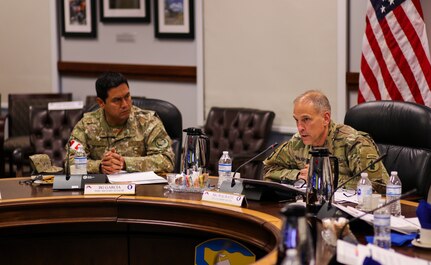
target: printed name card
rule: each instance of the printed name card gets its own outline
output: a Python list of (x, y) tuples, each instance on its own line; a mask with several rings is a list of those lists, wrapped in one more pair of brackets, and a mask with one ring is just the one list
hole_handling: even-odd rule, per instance
[(131, 195), (135, 194), (135, 184), (86, 184), (85, 187), (84, 191), (84, 195), (93, 195), (112, 194), (124, 194)]
[(226, 204), (234, 206), (238, 206), (240, 207), (246, 204), (246, 203), (245, 199), (244, 201), (245, 195), (229, 193), (220, 192), (212, 191), (204, 191), (202, 197), (202, 201), (206, 201), (211, 202)]

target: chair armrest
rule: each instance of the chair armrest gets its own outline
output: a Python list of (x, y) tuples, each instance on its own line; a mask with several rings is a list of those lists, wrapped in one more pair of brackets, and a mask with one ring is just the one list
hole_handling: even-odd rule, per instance
[(14, 150), (12, 156), (13, 162), (16, 166), (16, 176), (18, 177), (22, 176), (23, 170), (23, 166), (24, 164), (28, 164), (27, 161), (29, 161), (29, 156), (33, 154), (35, 152), (34, 151), (33, 147), (26, 147), (22, 148), (18, 148)]

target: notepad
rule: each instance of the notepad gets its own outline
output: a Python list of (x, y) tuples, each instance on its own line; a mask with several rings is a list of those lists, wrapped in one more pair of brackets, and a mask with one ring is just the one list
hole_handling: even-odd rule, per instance
[(163, 183), (167, 183), (167, 180), (164, 178), (159, 176), (152, 171), (147, 171), (149, 172), (143, 172), (125, 173), (121, 173), (108, 175), (108, 179), (110, 183), (125, 183), (123, 182), (138, 184), (152, 184)]

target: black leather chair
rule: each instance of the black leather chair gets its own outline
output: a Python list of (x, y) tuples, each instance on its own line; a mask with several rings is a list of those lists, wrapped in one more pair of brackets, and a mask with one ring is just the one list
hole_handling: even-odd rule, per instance
[[(173, 172), (180, 173), (181, 167), (182, 139), (182, 117), (181, 113), (176, 106), (169, 102), (163, 100), (143, 97), (132, 97), (133, 106), (134, 105), (140, 108), (155, 111), (158, 115), (163, 123), (166, 130), (172, 141), (172, 148), (175, 155), (175, 163)], [(98, 109), (98, 103), (92, 105), (88, 103), (84, 111), (93, 111)]]
[(429, 189), (431, 184), (431, 109), (425, 106), (409, 102), (387, 101), (373, 101), (360, 104), (351, 108), (346, 112), (344, 123), (358, 130), (369, 133), (378, 146), (381, 154), (387, 153), (387, 157), (383, 161), (388, 173), (391, 171), (397, 171), (402, 183), (402, 188), (403, 192), (416, 188), (418, 197), (426, 198)]
[(55, 93), (48, 93), (46, 94), (9, 94), (8, 101), (8, 113), (6, 117), (8, 124), (8, 139), (4, 140), (4, 145), (0, 154), (0, 161), (4, 162), (0, 165), (2, 168), (1, 170), (3, 173), (6, 161), (7, 159), (10, 165), (9, 170), (10, 177), (14, 175), (14, 153), (20, 151), (24, 151), (30, 149), (29, 128), (30, 121), (29, 120), (29, 106), (41, 106), (46, 107), (49, 102), (68, 101), (72, 100), (72, 94), (70, 93), (63, 94)]
[(76, 124), (82, 117), (83, 113), (83, 109), (65, 110), (49, 110), (45, 107), (36, 107), (30, 106), (30, 141), (33, 154), (38, 153), (47, 154), (51, 159), (53, 165), (63, 167), (64, 158), (66, 154), (65, 146), (72, 130)]
[(181, 167), (182, 139), (182, 117), (181, 113), (176, 106), (169, 102), (163, 100), (150, 98), (140, 97), (132, 97), (133, 103), (136, 106), (143, 109), (152, 110), (156, 112), (160, 118), (168, 134), (172, 140), (172, 148), (174, 152), (175, 156), (174, 172), (180, 173)]
[[(210, 138), (210, 163), (208, 168), (211, 175), (218, 175), (218, 161), (223, 151), (228, 151), (233, 161), (232, 170), (236, 170), (240, 165), (263, 150), (269, 145), (268, 141), (275, 116), (274, 112), (270, 111), (246, 108), (228, 108), (212, 107), (209, 112), (204, 127), (205, 134)], [(245, 166), (239, 171), (241, 178), (262, 179), (263, 173), (263, 167), (262, 162), (266, 155), (264, 155)]]

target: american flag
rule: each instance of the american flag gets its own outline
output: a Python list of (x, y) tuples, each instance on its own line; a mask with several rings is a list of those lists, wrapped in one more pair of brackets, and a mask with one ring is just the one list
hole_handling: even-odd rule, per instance
[(411, 101), (431, 107), (431, 70), (429, 49), (422, 9), (419, 0), (369, 0), (367, 5), (365, 34), (363, 39), (359, 83), (358, 104), (365, 101), (384, 100)]

